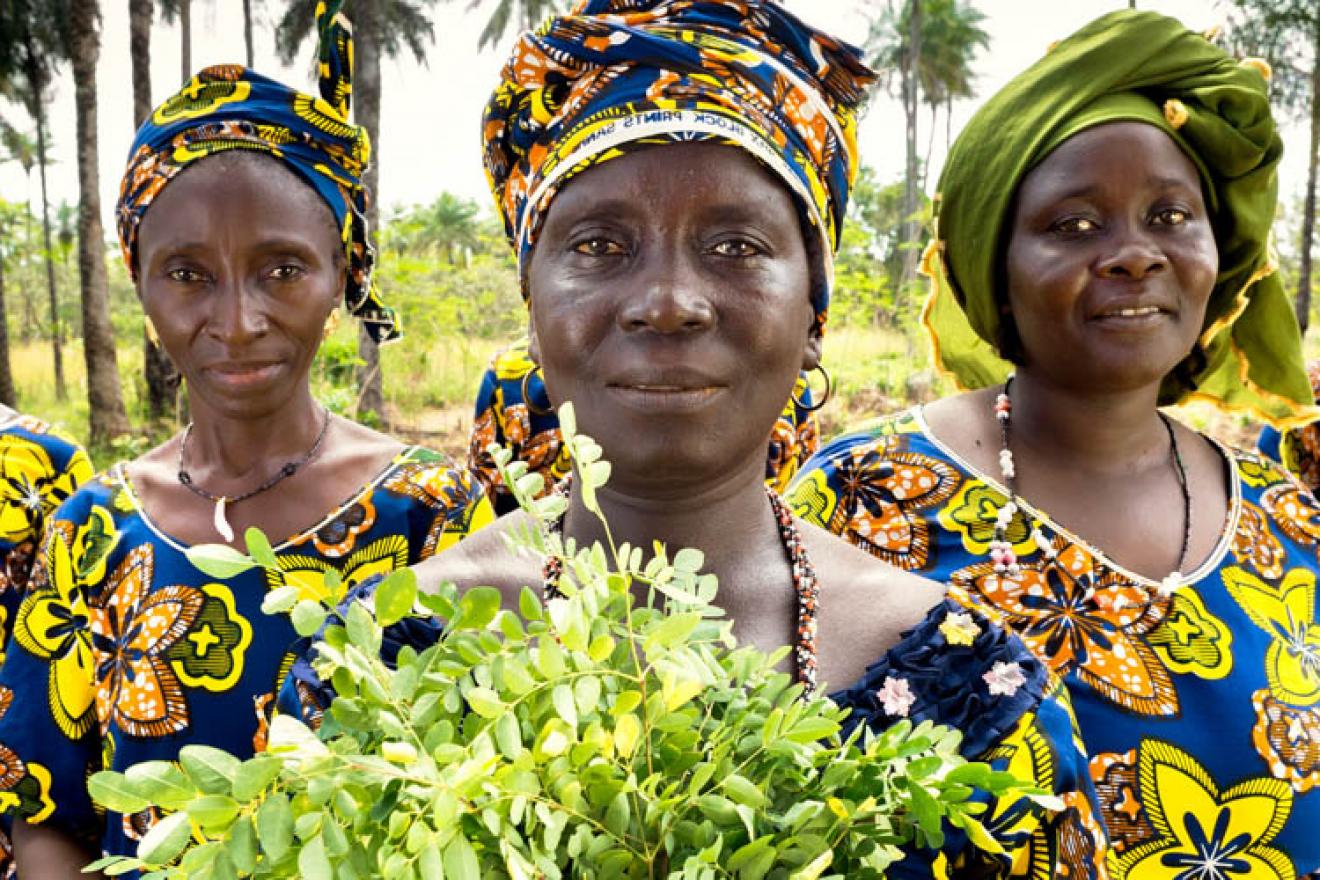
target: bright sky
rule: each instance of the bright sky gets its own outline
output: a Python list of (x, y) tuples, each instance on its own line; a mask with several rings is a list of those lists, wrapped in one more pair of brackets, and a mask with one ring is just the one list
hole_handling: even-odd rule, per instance
[[(479, 120), (512, 38), (497, 50), (475, 51), (484, 11), (467, 12), (468, 0), (437, 3), (434, 15), (436, 42), (424, 66), (408, 56), (383, 62), (382, 134), (380, 146), (382, 205), (429, 202), (445, 190), (491, 204), (480, 162)], [(1057, 40), (1106, 11), (1127, 6), (1126, 0), (980, 0), (992, 46), (976, 60), (978, 94), (987, 96)], [(133, 132), (127, 5), (119, 0), (103, 2), (102, 51), (98, 70), (100, 167), (103, 210), (110, 217)], [(240, 0), (193, 0), (194, 67), (244, 59)], [(61, 72), (50, 120), (54, 144), (49, 182), (53, 201), (77, 201), (73, 84), (67, 65)], [(903, 168), (903, 116), (897, 101), (883, 97), (873, 102), (859, 132), (863, 161), (879, 169), (882, 179), (898, 178)], [(866, 8), (878, 8), (883, 0), (788, 0), (787, 6), (813, 24), (852, 42), (866, 38)], [(303, 49), (307, 63), (286, 69), (276, 60), (272, 32), (281, 0), (258, 0), (256, 67), (284, 81), (313, 92), (310, 44)], [(159, 102), (179, 87), (179, 30), (157, 20), (152, 36), (153, 100)], [(1138, 5), (1174, 15), (1199, 31), (1223, 20), (1215, 0), (1142, 0)], [(1283, 194), (1299, 193), (1304, 182), (1306, 131), (1292, 123), (1284, 131), (1287, 152), (1281, 174)], [(0, 198), (22, 202), (29, 190), (18, 164), (0, 163)], [(974, 99), (955, 106), (955, 131), (977, 105)], [(933, 181), (944, 151), (942, 120), (935, 141)], [(0, 104), (0, 112), (14, 122), (23, 118), (20, 110)], [(928, 118), (923, 112), (920, 137), (924, 148)], [(34, 173), (32, 195), (35, 204), (39, 194)]]

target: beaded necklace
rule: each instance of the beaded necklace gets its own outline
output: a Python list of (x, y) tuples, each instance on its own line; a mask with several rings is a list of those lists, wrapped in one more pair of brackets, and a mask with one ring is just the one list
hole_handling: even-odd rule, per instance
[[(797, 679), (804, 689), (804, 696), (809, 696), (815, 691), (818, 676), (817, 623), (819, 608), (819, 583), (799, 531), (786, 504), (773, 488), (766, 486), (766, 492), (777, 525), (779, 536), (789, 562), (796, 601), (797, 622), (794, 652), (797, 668)], [(563, 597), (558, 585), (563, 572), (563, 560), (556, 556), (547, 556), (542, 564), (543, 596), (550, 598)], [(558, 495), (569, 497), (572, 477), (570, 473), (551, 490)], [(551, 534), (562, 537), (564, 514), (546, 524)]]
[[(1000, 427), (1001, 441), (999, 464), (1004, 484), (1010, 494), (1007, 502), (997, 511), (994, 538), (990, 543), (990, 555), (996, 574), (1016, 577), (1021, 571), (1012, 543), (1007, 539), (1008, 529), (1021, 508), (1017, 488), (1015, 463), (1009, 444), (1009, 433), (1012, 409), (1010, 391), (1014, 376), (1010, 376), (1005, 382), (1003, 391), (996, 398), (994, 413)], [(1183, 534), (1177, 569), (1162, 579), (1157, 589), (1161, 596), (1170, 596), (1183, 584), (1192, 524), (1192, 501), (1185, 466), (1171, 421), (1168, 417), (1159, 413), (1170, 442), (1170, 460), (1181, 489), (1183, 504)], [(1048, 562), (1053, 562), (1059, 552), (1041, 531), (1038, 523), (1028, 521), (1031, 527), (1030, 537)]]
[(264, 492), (295, 473), (316, 455), (326, 435), (330, 421), (330, 411), (325, 409), (321, 428), (310, 449), (299, 459), (287, 462), (278, 471), (256, 488), (232, 497), (217, 495), (195, 483), (190, 473), (184, 466), (184, 457), (193, 426), (191, 421), (185, 428), (180, 441), (177, 458), (177, 478), (179, 483), (196, 495), (214, 504), (213, 525), (226, 542), (233, 542), (235, 533), (226, 516), (226, 508)]

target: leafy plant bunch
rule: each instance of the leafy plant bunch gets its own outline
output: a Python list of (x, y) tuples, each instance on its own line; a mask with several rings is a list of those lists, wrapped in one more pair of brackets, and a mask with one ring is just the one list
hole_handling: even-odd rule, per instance
[[(185, 746), (178, 763), (152, 762), (91, 778), (93, 797), (124, 814), (155, 806), (165, 815), (142, 839), (137, 858), (110, 857), (95, 864), (110, 875), (141, 869), (147, 878), (255, 878), (475, 880), (479, 878), (881, 878), (906, 845), (940, 847), (945, 823), (964, 830), (976, 846), (999, 850), (976, 816), (986, 808), (974, 792), (1046, 798), (1006, 773), (960, 758), (958, 731), (903, 720), (877, 736), (860, 729), (841, 737), (847, 710), (820, 696), (807, 697), (778, 666), (788, 649), (771, 654), (736, 644), (699, 551), (607, 545), (575, 548), (544, 526), (566, 509), (561, 495), (536, 499), (542, 480), (499, 449), (498, 466), (533, 523), (511, 538), (511, 548), (563, 559), (562, 597), (546, 600), (524, 587), (516, 610), (501, 608), (497, 589), (443, 587), (420, 595), (410, 570), (395, 572), (377, 586), (373, 610), (355, 600), (344, 610), (298, 597), (291, 586), (270, 592), (266, 611), (289, 614), (304, 636), (321, 631), (315, 667), (338, 693), (317, 734), (295, 718), (277, 715), (270, 728), (268, 752), (244, 761), (209, 747)], [(576, 432), (568, 405), (559, 414), (566, 444), (574, 458), (582, 506), (601, 517), (596, 493), (610, 474), (597, 443)], [(427, 648), (403, 647), (393, 668), (380, 658), (384, 629), (412, 615), (444, 621), (438, 641)], [(249, 557), (224, 547), (195, 551), (195, 563), (219, 578), (254, 565), (275, 566), (268, 542), (258, 533), (248, 534)]]

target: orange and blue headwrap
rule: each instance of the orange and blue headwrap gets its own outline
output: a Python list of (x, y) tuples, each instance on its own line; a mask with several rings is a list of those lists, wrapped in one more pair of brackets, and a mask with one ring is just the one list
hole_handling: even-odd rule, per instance
[(136, 275), (137, 238), (142, 218), (169, 181), (194, 162), (227, 150), (256, 151), (280, 160), (316, 191), (331, 209), (341, 233), (348, 267), (344, 299), (347, 310), (362, 321), (375, 341), (386, 342), (400, 336), (396, 314), (382, 303), (373, 280), (374, 254), (368, 242), (366, 215), (368, 192), (362, 179), (372, 152), (366, 128), (349, 123), (352, 47), (348, 22), (337, 12), (342, 0), (318, 3), (319, 61), (319, 98), (307, 95), (243, 67), (230, 65), (205, 68), (150, 114), (136, 134), (122, 181), (116, 221), (122, 250), (130, 274)]
[(520, 39), (488, 104), (483, 124), (484, 167), (524, 275), (541, 223), (555, 194), (574, 174), (641, 146), (679, 141), (718, 141), (746, 150), (780, 178), (795, 196), (806, 227), (819, 237), (820, 270), (811, 295), (819, 325), (824, 323), (832, 280), (832, 256), (839, 242), (849, 191), (857, 171), (856, 110), (875, 74), (862, 62), (859, 50), (811, 28), (771, 0), (580, 0), (571, 14), (554, 18)]

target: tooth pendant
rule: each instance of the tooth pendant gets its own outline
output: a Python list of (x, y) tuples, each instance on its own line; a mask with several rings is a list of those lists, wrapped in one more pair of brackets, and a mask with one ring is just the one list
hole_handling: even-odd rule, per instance
[(222, 496), (217, 499), (215, 505), (213, 519), (213, 523), (216, 530), (224, 539), (226, 543), (233, 543), (235, 536), (234, 531), (226, 517), (226, 510), (227, 498)]

